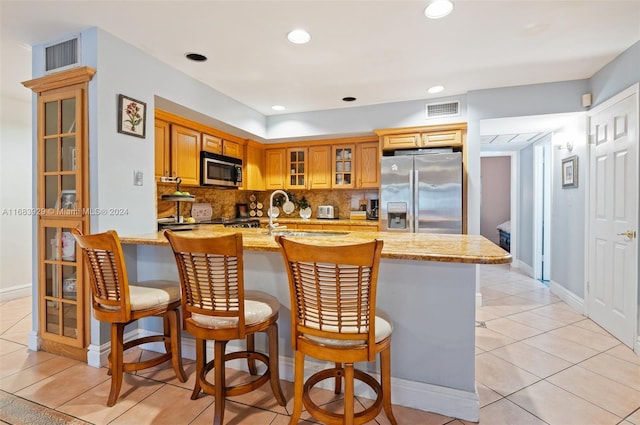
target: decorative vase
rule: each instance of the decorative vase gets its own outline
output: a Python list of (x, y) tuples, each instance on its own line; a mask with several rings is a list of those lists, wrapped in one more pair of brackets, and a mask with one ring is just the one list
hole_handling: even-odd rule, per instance
[(312, 213), (312, 209), (309, 207), (301, 209), (299, 213), (301, 218), (304, 219), (308, 219), (311, 217)]
[(271, 217), (275, 218), (279, 216), (279, 212), (280, 212), (279, 208), (275, 206), (273, 206), (268, 209), (267, 214)]

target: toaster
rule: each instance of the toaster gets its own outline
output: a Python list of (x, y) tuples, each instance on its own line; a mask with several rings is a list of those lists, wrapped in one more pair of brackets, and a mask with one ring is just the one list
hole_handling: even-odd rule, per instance
[(337, 219), (338, 217), (338, 208), (334, 206), (327, 205), (317, 206), (317, 211), (316, 215), (318, 219)]

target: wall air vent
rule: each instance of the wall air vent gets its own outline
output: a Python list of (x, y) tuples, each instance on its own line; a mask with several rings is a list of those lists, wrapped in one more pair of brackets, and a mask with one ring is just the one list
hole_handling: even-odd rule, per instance
[(451, 117), (460, 115), (460, 101), (453, 101), (455, 102), (436, 103), (426, 104), (426, 119), (432, 118)]
[(70, 68), (79, 65), (80, 61), (80, 37), (76, 35), (76, 37), (45, 46), (44, 52), (45, 54), (45, 72), (48, 73), (55, 72)]

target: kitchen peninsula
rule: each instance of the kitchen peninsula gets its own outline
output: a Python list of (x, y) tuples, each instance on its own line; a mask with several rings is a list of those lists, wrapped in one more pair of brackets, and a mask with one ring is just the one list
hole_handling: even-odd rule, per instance
[[(388, 315), (394, 325), (392, 340), (392, 395), (394, 403), (471, 421), (479, 420), (479, 402), (475, 382), (475, 332), (476, 286), (479, 264), (506, 264), (511, 262), (511, 255), (480, 235), (447, 235), (357, 231), (339, 234), (297, 237), (301, 242), (317, 244), (350, 244), (376, 238), (384, 240), (378, 283), (377, 306), (378, 312)], [(233, 229), (202, 225), (200, 229), (182, 233), (196, 238), (239, 231), (243, 233), (245, 278), (245, 288), (263, 290), (277, 297), (283, 306), (279, 321), (280, 330), (281, 378), (293, 381), (293, 354), (290, 342), (290, 326), (288, 280), (278, 245), (265, 229)], [(121, 236), (131, 279), (178, 279), (174, 258), (167, 241), (161, 232), (143, 235)], [(357, 365), (375, 373), (377, 364)], [(186, 345), (183, 351), (187, 356), (194, 350)], [(193, 344), (186, 334), (182, 344)], [(357, 386), (356, 392), (367, 390)], [(307, 367), (313, 367), (313, 362), (308, 362)]]

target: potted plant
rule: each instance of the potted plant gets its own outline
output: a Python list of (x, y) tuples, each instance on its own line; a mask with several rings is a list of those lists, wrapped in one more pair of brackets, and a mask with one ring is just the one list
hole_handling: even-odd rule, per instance
[(309, 219), (311, 216), (312, 212), (311, 205), (308, 201), (304, 195), (298, 202), (298, 206), (300, 210), (300, 217), (304, 219)]

